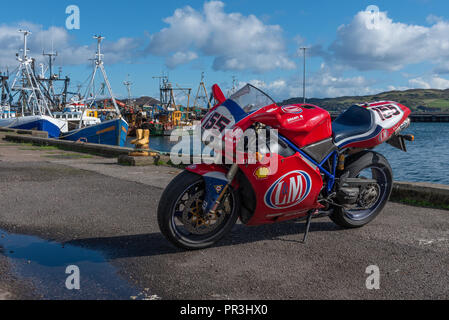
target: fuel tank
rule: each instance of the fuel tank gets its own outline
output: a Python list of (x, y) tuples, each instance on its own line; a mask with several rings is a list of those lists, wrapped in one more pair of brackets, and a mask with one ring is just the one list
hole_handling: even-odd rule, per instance
[(280, 107), (278, 111), (281, 117), (281, 121), (282, 125), (278, 128), (280, 134), (287, 138), (298, 147), (301, 148), (332, 137), (332, 120), (330, 114), (325, 110), (313, 105), (307, 104), (300, 104), (296, 105), (289, 105)]

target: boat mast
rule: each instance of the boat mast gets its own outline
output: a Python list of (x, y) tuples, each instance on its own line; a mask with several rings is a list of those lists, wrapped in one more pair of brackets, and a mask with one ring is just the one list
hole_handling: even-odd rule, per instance
[(34, 67), (34, 59), (28, 57), (28, 46), (27, 39), (31, 32), (24, 30), (19, 30), (20, 33), (23, 33), (24, 39), (24, 44), (22, 56), (20, 56), (18, 52), (16, 55), (20, 64), (11, 88), (14, 91), (20, 91), (21, 93), (19, 100), (22, 99), (22, 117), (24, 112), (24, 108), (28, 106), (31, 110), (33, 116), (37, 110), (40, 115), (44, 115), (46, 111), (50, 117), (52, 114), (47, 100), (40, 88), (38, 81), (35, 76)]
[(210, 109), (212, 108), (210, 101), (208, 98), (208, 95), (205, 83), (204, 81), (205, 77), (205, 73), (203, 72), (202, 72), (201, 76), (201, 80), (198, 89), (194, 104), (194, 108), (196, 107), (200, 108), (199, 104), (198, 106), (198, 101), (202, 100), (205, 105)]
[(9, 76), (8, 74), (0, 74), (1, 94), (0, 102), (0, 106), (10, 106), (12, 105), (12, 101), (13, 99), (10, 92), (8, 84)]
[(100, 68), (101, 72), (102, 72), (105, 83), (108, 90), (114, 106), (118, 115), (121, 116), (121, 114), (112, 91), (112, 89), (108, 78), (104, 67), (104, 63), (102, 59), (103, 55), (101, 53), (101, 43), (103, 39), (104, 41), (104, 37), (100, 36), (94, 36), (94, 39), (97, 39), (97, 53), (96, 58), (97, 58), (95, 62), (97, 68)]
[(128, 73), (128, 79), (124, 82), (124, 86), (127, 88), (128, 96), (128, 106), (131, 106), (131, 87), (133, 83), (129, 80), (129, 76), (130, 76)]
[(59, 79), (59, 76), (57, 76), (53, 73), (53, 63), (58, 55), (58, 53), (56, 52), (45, 53), (45, 50), (42, 55), (45, 57), (48, 57), (49, 65), (48, 63), (49, 69), (49, 76), (47, 89), (51, 96), (54, 96), (55, 94), (54, 86), (53, 83), (53, 79), (54, 81), (56, 77)]
[[(97, 50), (96, 55), (94, 61), (94, 69), (90, 83), (87, 89), (85, 99), (93, 87), (95, 82), (95, 77), (99, 68), (103, 76), (104, 82), (107, 88), (115, 109), (118, 117), (122, 118), (120, 110), (118, 106), (115, 98), (108, 78), (104, 66), (103, 55), (101, 52), (101, 43), (105, 38), (100, 35), (92, 37), (97, 40)], [(84, 111), (81, 116), (79, 127), (81, 128), (83, 121)], [(96, 96), (92, 98), (94, 102), (96, 97)]]

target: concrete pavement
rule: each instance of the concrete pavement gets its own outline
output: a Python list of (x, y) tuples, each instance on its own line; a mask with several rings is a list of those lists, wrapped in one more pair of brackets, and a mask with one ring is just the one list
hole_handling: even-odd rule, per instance
[[(78, 292), (76, 298), (109, 298), (115, 287), (108, 284), (124, 281), (138, 292), (147, 292), (146, 297), (169, 299), (449, 299), (449, 215), (447, 211), (420, 208), (390, 203), (382, 214), (369, 226), (356, 230), (342, 230), (326, 218), (314, 221), (308, 244), (300, 244), (305, 224), (294, 222), (251, 228), (237, 225), (229, 236), (214, 248), (193, 252), (180, 251), (167, 242), (159, 232), (156, 219), (157, 204), (164, 186), (180, 171), (165, 167), (122, 167), (115, 164), (116, 160), (94, 157), (78, 158), (73, 153), (0, 143), (0, 227), (10, 235), (19, 234), (31, 235), (60, 244), (62, 248), (80, 248), (99, 253), (103, 258), (80, 274), (89, 277), (89, 270), (99, 266), (107, 271), (108, 278), (102, 280), (100, 275)], [(65, 274), (53, 274), (55, 265), (59, 267), (58, 261), (50, 263), (35, 256), (15, 256), (15, 252), (4, 252), (7, 257), (0, 255), (0, 298), (65, 298), (64, 287)], [(381, 289), (372, 291), (366, 289), (366, 267), (377, 264), (381, 273)], [(69, 256), (61, 265), (82, 260), (77, 256)], [(123, 289), (124, 294), (118, 298), (136, 298)], [(31, 271), (22, 264), (30, 264)]]

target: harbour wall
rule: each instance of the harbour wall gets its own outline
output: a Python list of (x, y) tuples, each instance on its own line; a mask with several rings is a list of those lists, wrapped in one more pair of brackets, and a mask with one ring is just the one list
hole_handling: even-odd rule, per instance
[(4, 135), (7, 134), (26, 135), (36, 137), (44, 138), (48, 138), (48, 132), (44, 131), (31, 130), (13, 129), (0, 127), (0, 134)]
[[(5, 140), (18, 143), (31, 143), (36, 145), (45, 146), (54, 146), (64, 150), (77, 152), (90, 154), (99, 156), (108, 157), (117, 157), (121, 155), (126, 155), (134, 149), (128, 148), (96, 144), (75, 142), (71, 141), (62, 140), (38, 137), (34, 136), (27, 135), (13, 134), (8, 133), (3, 135)], [(0, 129), (0, 137), (2, 133)]]
[[(131, 148), (84, 143), (37, 137), (30, 134), (26, 135), (25, 134), (5, 133), (0, 128), (0, 139), (3, 134), (5, 140), (18, 143), (31, 143), (36, 145), (49, 146), (55, 146), (64, 150), (72, 151), (106, 157), (118, 157), (120, 164), (133, 166), (162, 165), (170, 165), (169, 155), (157, 153), (157, 157), (129, 157), (128, 154), (135, 150)], [(394, 201), (404, 201), (418, 204), (449, 208), (449, 186), (427, 183), (403, 182), (395, 182), (394, 185), (391, 199)]]

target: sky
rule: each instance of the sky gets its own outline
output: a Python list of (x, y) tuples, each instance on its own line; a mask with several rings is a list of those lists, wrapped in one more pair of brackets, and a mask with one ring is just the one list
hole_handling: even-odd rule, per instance
[[(14, 56), (22, 46), (22, 36), (17, 30), (26, 29), (32, 32), (29, 39), (30, 55), (43, 62), (42, 52), (57, 51), (56, 72), (60, 66), (63, 74), (71, 77), (71, 90), (75, 92), (78, 85), (86, 85), (92, 69), (91, 59), (95, 56), (95, 41), (92, 37), (98, 34), (104, 35), (103, 50), (106, 69), (115, 95), (124, 98), (127, 94), (124, 81), (132, 82), (131, 91), (133, 96), (159, 96), (157, 75), (167, 74), (174, 86), (192, 89), (195, 96), (203, 71), (208, 88), (217, 82), (226, 92), (231, 88), (234, 76), (240, 85), (251, 83), (264, 90), (278, 101), (302, 95), (303, 54), (298, 48), (307, 47), (307, 97), (317, 98), (371, 94), (392, 90), (404, 90), (414, 88), (426, 88), (449, 89), (449, 2), (445, 0), (373, 0), (369, 1), (295, 0), (257, 1), (253, 0), (189, 1), (174, 0), (158, 1), (51, 0), (33, 1), (9, 1), (2, 9), (0, 24), (0, 71), (13, 71), (18, 66)], [(66, 12), (68, 6), (79, 7), (79, 29), (72, 11)], [(180, 104), (186, 100), (185, 94), (181, 90), (176, 95)]]

